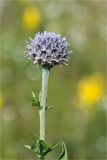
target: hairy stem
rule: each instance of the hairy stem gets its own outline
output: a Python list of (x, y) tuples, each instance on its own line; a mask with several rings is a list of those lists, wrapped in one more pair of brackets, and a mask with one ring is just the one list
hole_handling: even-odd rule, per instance
[(46, 102), (47, 96), (48, 84), (49, 70), (50, 69), (43, 68), (42, 73), (42, 82), (41, 97), (41, 107), (42, 107), (39, 112), (40, 116), (40, 140), (44, 140), (45, 141), (46, 127)]

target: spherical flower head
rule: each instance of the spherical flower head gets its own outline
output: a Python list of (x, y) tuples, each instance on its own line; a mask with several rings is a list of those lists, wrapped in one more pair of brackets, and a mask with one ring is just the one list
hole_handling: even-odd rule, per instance
[(27, 49), (26, 54), (27, 52), (27, 57), (35, 64), (39, 64), (43, 66), (43, 67), (50, 68), (54, 66), (55, 65), (63, 64), (67, 64), (68, 62), (70, 52), (68, 52), (68, 48), (69, 44), (65, 37), (62, 37), (58, 34), (52, 33), (45, 31), (43, 33), (39, 33), (39, 32), (35, 35), (34, 39), (31, 39), (30, 37), (30, 42), (27, 42)]

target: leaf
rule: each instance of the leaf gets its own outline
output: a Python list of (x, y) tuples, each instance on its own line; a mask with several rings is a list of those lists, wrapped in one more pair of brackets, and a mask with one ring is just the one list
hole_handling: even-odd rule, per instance
[(60, 144), (58, 143), (56, 144), (54, 143), (50, 146), (45, 142), (42, 141), (43, 144), (42, 144), (44, 148), (43, 151), (43, 155), (45, 156), (50, 152), (53, 150), (55, 149), (53, 148), (55, 148)]
[(33, 139), (34, 142), (33, 143), (31, 146), (31, 150), (34, 152), (38, 152), (38, 145), (39, 147), (38, 142), (36, 139), (36, 137), (32, 132), (31, 135)]
[(31, 146), (27, 145), (24, 145), (24, 147), (30, 150), (31, 150)]
[(34, 92), (32, 90), (32, 98), (35, 99), (36, 97)]
[(36, 141), (36, 137), (32, 132), (31, 135), (34, 141)]
[(47, 108), (46, 106), (46, 110), (51, 109), (55, 106), (48, 106)]
[(37, 99), (34, 92), (32, 92), (32, 106), (37, 106)]
[(49, 146), (45, 141), (41, 140), (39, 140), (40, 147), (40, 151), (41, 155), (45, 156), (46, 155), (49, 148)]
[(45, 156), (50, 152), (53, 150), (56, 145), (57, 144), (52, 144), (50, 147), (45, 141), (41, 140), (39, 141), (40, 147), (40, 154), (41, 156)]
[(39, 153), (39, 145), (35, 142), (31, 147), (31, 149), (32, 151), (37, 153), (39, 156), (40, 151)]
[(34, 141), (32, 145), (31, 146), (27, 145), (24, 145), (25, 147), (33, 152), (34, 152), (37, 154), (37, 158), (38, 157), (41, 158), (39, 157), (44, 157), (55, 148), (60, 144), (58, 142), (57, 144), (53, 143), (52, 145), (48, 145), (48, 143), (47, 143), (43, 140), (36, 140), (35, 136), (31, 133), (32, 136)]
[(54, 143), (50, 146), (51, 150), (53, 150), (60, 144), (58, 143), (56, 144)]
[(32, 105), (33, 107), (37, 106), (40, 110), (41, 109), (40, 100), (39, 102), (39, 97), (34, 94), (36, 93), (32, 92)]
[(64, 142), (62, 140), (61, 142), (62, 152), (58, 158), (58, 160), (67, 160), (68, 159), (67, 156), (68, 158), (67, 154), (67, 150)]

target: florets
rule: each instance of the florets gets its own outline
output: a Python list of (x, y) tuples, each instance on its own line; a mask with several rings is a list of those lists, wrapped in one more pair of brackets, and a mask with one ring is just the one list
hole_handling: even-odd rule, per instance
[(49, 68), (55, 66), (53, 65), (66, 64), (68, 63), (69, 55), (68, 48), (69, 44), (65, 37), (61, 37), (60, 34), (51, 33), (46, 31), (42, 32), (44, 33), (39, 33), (39, 32), (35, 35), (34, 39), (30, 38), (30, 42), (27, 42), (27, 57), (35, 64), (40, 64), (44, 67), (48, 67)]

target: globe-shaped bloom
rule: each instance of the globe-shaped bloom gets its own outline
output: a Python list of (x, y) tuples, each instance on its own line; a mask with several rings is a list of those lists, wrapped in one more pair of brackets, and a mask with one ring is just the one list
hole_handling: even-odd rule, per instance
[(40, 64), (44, 67), (45, 67), (49, 68), (54, 66), (55, 65), (63, 64), (67, 64), (69, 57), (70, 52), (68, 52), (68, 48), (69, 44), (65, 37), (61, 37), (60, 34), (51, 33), (46, 31), (42, 32), (44, 33), (39, 33), (39, 32), (35, 35), (34, 39), (30, 38), (30, 42), (27, 42), (27, 49), (26, 53), (28, 58), (35, 64)]

